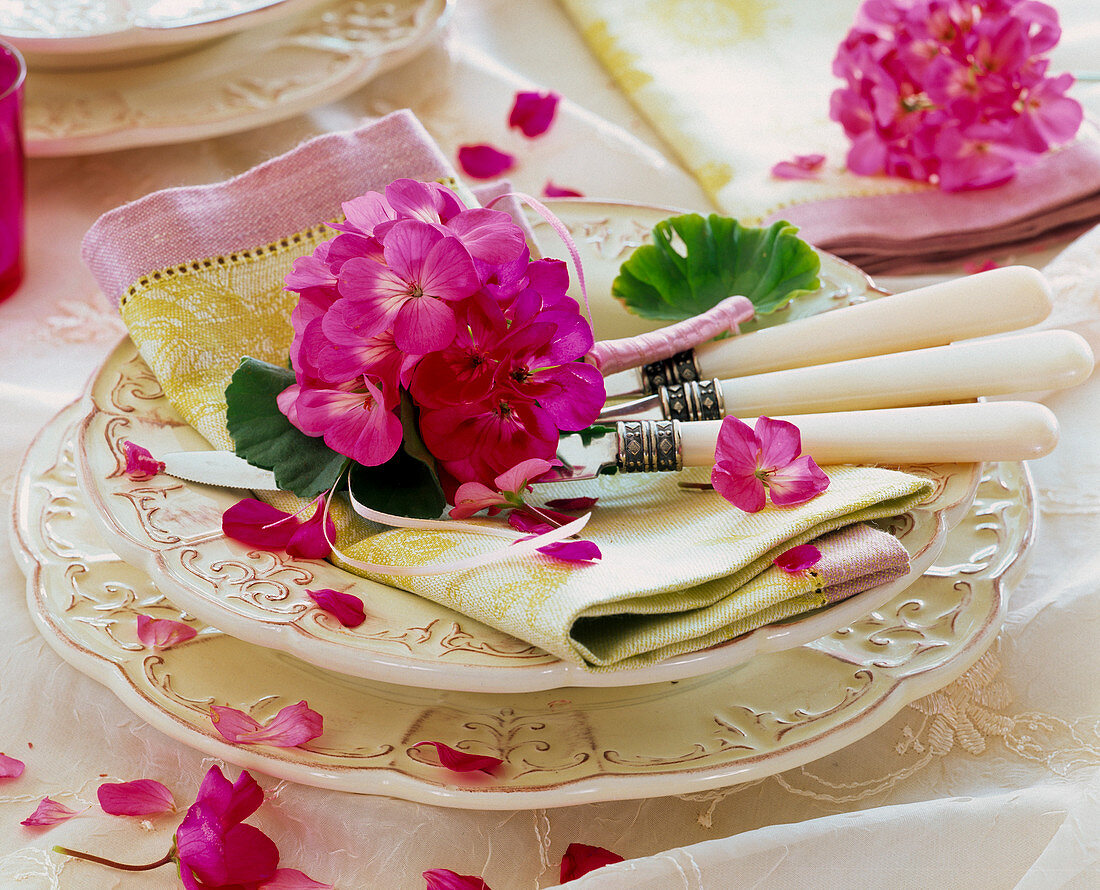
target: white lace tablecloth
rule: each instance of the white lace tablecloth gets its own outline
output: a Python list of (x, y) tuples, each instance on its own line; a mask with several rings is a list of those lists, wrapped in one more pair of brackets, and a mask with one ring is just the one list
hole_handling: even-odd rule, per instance
[[(939, 693), (917, 700), (861, 742), (802, 768), (730, 789), (699, 795), (501, 813), (451, 810), (389, 799), (328, 792), (260, 777), (269, 799), (254, 821), (277, 841), (285, 863), (340, 888), (422, 888), (421, 871), (438, 866), (481, 876), (496, 890), (553, 886), (564, 847), (574, 841), (610, 848), (630, 860), (569, 885), (581, 888), (870, 887), (1095, 888), (1100, 881), (1100, 378), (1044, 400), (1061, 419), (1064, 440), (1054, 455), (1034, 463), (1041, 522), (1026, 574), (1011, 592), (1007, 622), (997, 643), (970, 672)], [(461, 0), (447, 37), (421, 57), (339, 103), (265, 129), (195, 144), (29, 163), (29, 271), (25, 284), (0, 310), (0, 490), (10, 498), (22, 454), (40, 427), (76, 396), (123, 330), (78, 259), (79, 238), (100, 213), (156, 188), (223, 179), (323, 131), (353, 126), (365, 116), (411, 106), (447, 152), (462, 142), (491, 141), (522, 154), (514, 179), (519, 187), (538, 194), (548, 178), (591, 195), (709, 210), (703, 195), (622, 97), (553, 4)], [(0, 888), (164, 888), (179, 886), (171, 868), (132, 876), (66, 860), (48, 851), (59, 842), (134, 861), (160, 858), (176, 822), (156, 819), (139, 831), (92, 813), (41, 834), (18, 825), (45, 794), (92, 803), (102, 777), (162, 779), (186, 803), (211, 761), (145, 725), (104, 688), (63, 662), (38, 634), (25, 608), (23, 574), (5, 547), (0, 552), (0, 750), (27, 762), (25, 777), (0, 784)], [(1100, 349), (1100, 230), (1095, 230), (1052, 261), (1048, 269), (1059, 300), (1052, 324), (1076, 329)], [(506, 134), (503, 120), (515, 89), (533, 83), (558, 90), (569, 99), (552, 133), (534, 143)], [(1062, 67), (1086, 66), (1100, 56), (1099, 24), (1086, 11), (1080, 21), (1066, 20)], [(1100, 86), (1081, 84), (1076, 95), (1100, 117)]]

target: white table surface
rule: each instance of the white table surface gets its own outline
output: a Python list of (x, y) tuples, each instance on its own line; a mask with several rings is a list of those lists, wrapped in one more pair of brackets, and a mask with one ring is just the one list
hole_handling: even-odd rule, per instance
[[(819, 763), (713, 794), (498, 813), (460, 811), (292, 785), (259, 776), (269, 799), (254, 820), (278, 842), (285, 864), (342, 888), (420, 888), (422, 870), (437, 867), (483, 876), (494, 890), (553, 886), (563, 849), (572, 841), (607, 847), (630, 859), (570, 886), (599, 888), (850, 887), (1086, 888), (1100, 886), (1100, 453), (1100, 379), (1045, 400), (1063, 423), (1063, 444), (1032, 467), (1039, 490), (1040, 529), (1025, 578), (1012, 590), (1005, 630), (979, 668), (944, 694), (907, 707), (871, 736)], [(463, 141), (520, 144), (485, 109), (508, 108), (515, 89), (534, 84), (566, 96), (558, 123), (545, 139), (522, 145), (523, 161), (513, 177), (518, 187), (538, 194), (548, 177), (590, 195), (709, 210), (707, 199), (599, 67), (556, 4), (460, 0), (446, 37), (417, 59), (342, 101), (261, 130), (189, 144), (29, 162), (27, 279), (0, 311), (0, 491), (10, 497), (23, 453), (40, 427), (73, 398), (124, 331), (77, 256), (81, 235), (101, 212), (158, 188), (220, 180), (324, 131), (346, 128), (393, 108), (412, 107), (448, 154)], [(186, 803), (211, 761), (146, 726), (100, 685), (63, 662), (39, 636), (25, 608), (23, 576), (9, 550), (0, 547), (0, 750), (27, 762), (25, 777), (0, 784), (0, 888), (164, 888), (179, 886), (171, 868), (131, 876), (48, 853), (58, 842), (136, 861), (160, 858), (176, 825), (160, 817), (141, 830), (94, 812), (40, 834), (18, 826), (44, 795), (91, 803), (102, 776), (159, 778)], [(1052, 323), (1074, 328), (1100, 348), (1100, 229), (1057, 258), (1050, 270), (1059, 300)], [(1098, 55), (1100, 20), (1067, 22), (1066, 65)], [(1099, 88), (1082, 84), (1076, 95), (1100, 114)]]

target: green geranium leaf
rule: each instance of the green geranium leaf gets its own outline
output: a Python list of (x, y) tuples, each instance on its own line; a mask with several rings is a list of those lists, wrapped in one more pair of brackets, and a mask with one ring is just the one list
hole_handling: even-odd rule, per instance
[(731, 295), (743, 295), (752, 301), (758, 315), (773, 312), (795, 297), (818, 289), (819, 257), (807, 243), (796, 237), (797, 228), (782, 220), (766, 228), (743, 227), (737, 220), (715, 214), (705, 217), (694, 213), (662, 220), (652, 230), (653, 244), (639, 246), (622, 266), (611, 291), (632, 312), (643, 317), (671, 321), (684, 319), (704, 312)]
[(401, 516), (428, 519), (438, 518), (446, 505), (445, 496), (430, 465), (408, 454), (402, 447), (389, 461), (382, 465), (371, 467), (358, 464), (353, 465), (349, 478), (352, 494), (364, 506), (380, 511)]
[(274, 472), (278, 486), (303, 498), (312, 498), (332, 487), (348, 462), (347, 458), (328, 447), (321, 438), (307, 436), (295, 427), (279, 409), (275, 398), (287, 387), (296, 381), (292, 370), (245, 356), (226, 389), (228, 431), (233, 439), (236, 453), (252, 464)]
[(599, 424), (595, 424), (578, 431), (574, 434), (580, 437), (582, 443), (586, 446), (590, 444), (594, 441), (616, 432), (616, 427)]

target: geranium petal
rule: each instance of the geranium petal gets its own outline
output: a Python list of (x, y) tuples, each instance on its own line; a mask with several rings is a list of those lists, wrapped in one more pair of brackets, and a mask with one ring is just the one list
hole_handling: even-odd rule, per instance
[(150, 815), (175, 811), (175, 803), (171, 791), (160, 782), (148, 778), (120, 783), (104, 783), (99, 786), (97, 793), (101, 808), (110, 815)]
[(539, 458), (530, 458), (519, 463), (497, 476), (494, 481), (500, 491), (518, 494), (532, 481), (547, 473), (551, 468), (560, 464), (558, 460), (550, 461)]
[(547, 181), (543, 189), (543, 196), (551, 198), (584, 197), (583, 193), (570, 188), (559, 186), (555, 184), (551, 181)]
[(292, 516), (268, 504), (253, 498), (246, 498), (226, 510), (222, 517), (222, 530), (226, 536), (247, 545), (267, 550), (281, 550), (285, 548), (300, 524)]
[(585, 512), (592, 509), (596, 504), (599, 498), (593, 497), (575, 497), (571, 498), (553, 499), (545, 502), (545, 507), (568, 512)]
[(624, 857), (601, 847), (577, 843), (571, 843), (563, 856), (560, 866), (560, 882), (564, 883), (579, 878), (588, 873), (603, 866), (624, 861)]
[(232, 708), (212, 706), (212, 719), (217, 729), (229, 741), (240, 744), (266, 744), (276, 747), (295, 747), (321, 735), (323, 731), (323, 719), (320, 714), (310, 709), (304, 700), (281, 709), (267, 724), (262, 725), (249, 716)]
[(460, 145), (457, 156), (459, 164), (465, 174), (477, 179), (488, 179), (498, 176), (512, 168), (516, 162), (514, 156), (499, 150), (488, 144)]
[(297, 528), (285, 548), (288, 554), (295, 557), (307, 559), (325, 559), (331, 552), (329, 541), (335, 539), (335, 523), (325, 509), (323, 503), (319, 498), (314, 514)]
[(343, 627), (353, 628), (362, 625), (366, 619), (363, 601), (359, 597), (352, 594), (326, 588), (317, 590), (307, 590), (307, 594), (321, 609), (335, 617)]
[(766, 491), (762, 482), (752, 473), (747, 474), (731, 469), (728, 463), (723, 462), (715, 465), (711, 475), (711, 483), (719, 494), (736, 507), (748, 513), (760, 512), (766, 504)]
[(803, 455), (785, 467), (777, 470), (768, 477), (767, 484), (772, 502), (778, 506), (790, 506), (806, 502), (827, 489), (829, 484), (829, 478), (808, 455)]
[(775, 566), (788, 573), (794, 574), (809, 568), (816, 564), (821, 558), (821, 552), (817, 547), (811, 544), (802, 544), (789, 549), (777, 557), (774, 561)]
[(157, 619), (140, 613), (137, 617), (136, 630), (138, 639), (145, 647), (158, 651), (167, 649), (194, 638), (198, 633), (195, 629), (184, 623), (170, 619)]
[(4, 754), (0, 752), (0, 779), (17, 778), (21, 776), (25, 769), (25, 765), (22, 761)]
[(553, 525), (545, 519), (517, 508), (508, 514), (508, 525), (523, 533), (533, 535), (543, 534), (553, 529)]
[(436, 748), (441, 766), (455, 772), (483, 771), (488, 772), (503, 764), (503, 759), (485, 755), (473, 755), (455, 749), (441, 742), (427, 741), (422, 741), (410, 746), (414, 749), (423, 746), (432, 746)]
[(274, 842), (258, 828), (247, 824), (236, 824), (225, 831), (224, 840), (226, 871), (225, 884), (234, 886), (248, 884), (261, 883), (274, 877), (280, 858), (279, 852)]
[(149, 450), (128, 440), (123, 440), (122, 445), (126, 459), (125, 473), (132, 479), (139, 480), (151, 478), (163, 471), (165, 467), (164, 463), (154, 458)]
[(445, 301), (426, 296), (408, 299), (398, 312), (394, 324), (394, 336), (397, 347), (406, 353), (422, 354), (445, 348), (454, 340), (456, 329), (456, 320), (454, 310)]
[(564, 561), (586, 563), (602, 559), (602, 554), (595, 542), (584, 540), (576, 541), (561, 541), (538, 548), (539, 552)]
[[(226, 883), (227, 869), (225, 858), (224, 833), (225, 827), (218, 811), (203, 804), (200, 799), (189, 808), (175, 834), (175, 840), (180, 863), (181, 876), (194, 874), (206, 884), (220, 886)], [(193, 879), (189, 885), (200, 886)], [(183, 880), (186, 887), (189, 881)]]
[(483, 262), (495, 265), (511, 262), (521, 255), (526, 245), (523, 230), (514, 222), (509, 214), (485, 208), (475, 208), (462, 212), (447, 223), (447, 228), (452, 231), (472, 257)]
[(454, 496), (454, 507), (448, 512), (451, 517), (459, 520), (468, 518), (482, 510), (505, 505), (509, 502), (498, 492), (479, 482), (467, 482), (459, 486)]
[(552, 123), (561, 97), (557, 93), (550, 91), (543, 93), (532, 91), (518, 91), (509, 116), (509, 126), (520, 129), (525, 136), (533, 138), (545, 133)]
[(426, 882), (426, 890), (492, 890), (481, 877), (469, 875), (460, 875), (448, 869), (439, 868), (423, 872), (422, 876)]
[(797, 155), (788, 161), (782, 161), (774, 165), (770, 171), (775, 178), (804, 180), (816, 178), (823, 168), (826, 160), (825, 156), (821, 154), (811, 154), (807, 155)]
[(258, 890), (332, 890), (333, 885), (316, 881), (310, 878), (301, 871), (294, 869), (281, 868), (276, 870), (274, 877), (270, 880), (260, 885)]
[(762, 416), (757, 419), (754, 429), (761, 448), (760, 465), (767, 470), (785, 467), (793, 461), (801, 452), (801, 437), (797, 426), (790, 422)]
[(46, 796), (39, 804), (34, 812), (20, 823), (25, 826), (40, 827), (51, 826), (68, 820), (79, 814)]
[(738, 418), (727, 416), (722, 420), (716, 442), (715, 458), (716, 462), (726, 465), (730, 473), (745, 475), (754, 474), (759, 467), (760, 442), (752, 428)]

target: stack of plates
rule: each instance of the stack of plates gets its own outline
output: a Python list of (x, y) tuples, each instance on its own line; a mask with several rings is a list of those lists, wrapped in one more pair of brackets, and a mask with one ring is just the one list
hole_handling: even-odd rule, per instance
[[(95, 374), (84, 399), (63, 411), (34, 443), (19, 478), (14, 516), (16, 549), (28, 573), (28, 601), (44, 635), (67, 660), (113, 689), (134, 711), (170, 736), (228, 761), (298, 782), (458, 807), (516, 809), (701, 791), (769, 775), (825, 755), (866, 735), (911, 701), (957, 678), (989, 646), (1001, 624), (1005, 578), (1020, 565), (1034, 528), (1031, 482), (1021, 464), (927, 466), (914, 469), (938, 481), (930, 501), (884, 524), (910, 551), (914, 569), (907, 579), (864, 592), (828, 609), (645, 669), (595, 674), (585, 672), (525, 643), (419, 597), (350, 575), (326, 563), (252, 550), (220, 535), (221, 514), (240, 494), (166, 477), (134, 482), (125, 475), (122, 441), (132, 438), (156, 452), (207, 447), (173, 410), (133, 345), (127, 339)], [(667, 214), (659, 209), (576, 201), (555, 206), (580, 243), (586, 272), (595, 282), (613, 275), (631, 238)], [(324, 735), (297, 749), (226, 744), (210, 722), (211, 705), (229, 705), (262, 720), (302, 699), (324, 716)], [(816, 311), (880, 295), (858, 271), (826, 255), (822, 290), (797, 310)], [(137, 614), (187, 621), (201, 632), (188, 643), (155, 654), (136, 642)], [(349, 630), (312, 606), (305, 591), (322, 587), (355, 591), (366, 603), (367, 623)], [(439, 767), (420, 741), (438, 741), (467, 752), (503, 758), (495, 774), (456, 775)], [(609, 296), (594, 312), (615, 316)]]
[(27, 152), (33, 156), (71, 155), (199, 139), (237, 132), (282, 120), (344, 96), (413, 55), (441, 28), (448, 14), (448, 0), (145, 0), (125, 4), (101, 0), (0, 0), (0, 35), (20, 48), (28, 59), (25, 118)]

